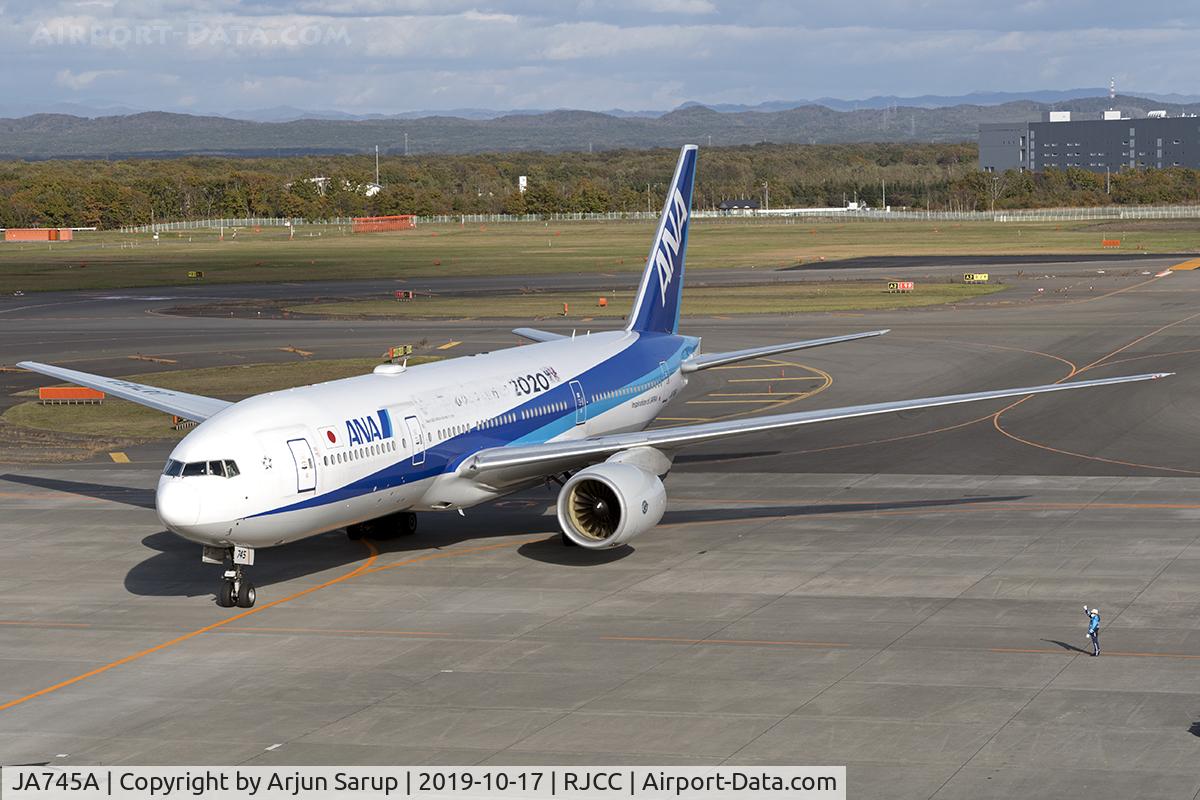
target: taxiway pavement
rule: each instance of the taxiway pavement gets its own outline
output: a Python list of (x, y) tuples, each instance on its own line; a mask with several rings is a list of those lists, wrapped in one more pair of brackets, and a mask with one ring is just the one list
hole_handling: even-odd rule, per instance
[[(167, 446), (139, 447), (129, 464), (0, 465), (0, 763), (108, 764), (497, 763), (847, 763), (850, 797), (1197, 797), (1200, 785), (1200, 430), (1200, 280), (1192, 272), (1153, 278), (1169, 259), (1137, 265), (1046, 266), (1041, 297), (1034, 282), (956, 307), (865, 314), (709, 319), (684, 323), (714, 350), (891, 326), (891, 335), (705, 374), (667, 414), (662, 424), (1140, 372), (1177, 371), (1163, 381), (809, 427), (784, 435), (743, 438), (684, 452), (667, 481), (669, 509), (663, 525), (619, 551), (597, 554), (558, 546), (550, 492), (534, 491), (459, 515), (423, 514), (421, 532), (409, 539), (365, 545), (336, 532), (258, 554), (259, 606), (247, 615), (215, 607), (216, 568), (201, 566), (196, 547), (161, 531), (151, 492)], [(112, 374), (147, 370), (129, 351), (176, 357), (182, 367), (285, 358), (288, 344), (325, 356), (372, 355), (409, 338), (463, 342), (450, 355), (515, 344), (505, 325), (487, 321), (399, 323), (226, 319), (146, 313), (181, 302), (166, 291), (20, 311), (0, 304), (0, 362), (34, 358)], [(1082, 603), (1102, 609), (1104, 656), (1088, 656)], [(31, 376), (0, 372), (5, 393), (38, 384)], [(37, 296), (25, 303), (68, 303), (72, 298)]]

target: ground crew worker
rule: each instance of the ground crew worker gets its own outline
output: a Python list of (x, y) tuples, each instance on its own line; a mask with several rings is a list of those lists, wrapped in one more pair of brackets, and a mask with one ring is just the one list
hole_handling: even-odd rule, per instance
[(1093, 646), (1093, 656), (1099, 656), (1101, 651), (1099, 641), (1100, 617), (1098, 609), (1094, 608), (1089, 610), (1086, 603), (1084, 606), (1084, 612), (1089, 618), (1089, 624), (1087, 634)]

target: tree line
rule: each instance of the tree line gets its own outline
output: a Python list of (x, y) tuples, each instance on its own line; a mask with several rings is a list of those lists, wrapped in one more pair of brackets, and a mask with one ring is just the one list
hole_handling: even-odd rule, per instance
[[(371, 156), (300, 156), (276, 158), (184, 158), (155, 160), (0, 162), (0, 226), (95, 226), (106, 228), (163, 221), (227, 217), (286, 216), (317, 220), (335, 217), (404, 214), (603, 212), (658, 210), (678, 152), (671, 149), (566, 153), (391, 156), (379, 160), (380, 191), (368, 197), (365, 188), (374, 181), (375, 162)], [(937, 210), (974, 210), (1118, 204), (1190, 203), (1200, 201), (1200, 171), (1185, 169), (1129, 170), (1107, 176), (1078, 169), (996, 175), (979, 171), (973, 144), (880, 143), (832, 145), (757, 145), (703, 150), (694, 201), (697, 208), (715, 208), (724, 200), (750, 198), (773, 207), (842, 206), (853, 199), (868, 205)], [(528, 176), (527, 192), (518, 192), (518, 177)]]

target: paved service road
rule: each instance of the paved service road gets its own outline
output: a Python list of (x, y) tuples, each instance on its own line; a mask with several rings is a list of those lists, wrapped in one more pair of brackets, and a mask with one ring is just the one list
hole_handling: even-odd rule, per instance
[[(959, 306), (888, 313), (696, 320), (707, 351), (891, 326), (889, 336), (704, 374), (666, 415), (665, 423), (1151, 371), (1177, 371), (1170, 380), (825, 425), (687, 450), (668, 479), (669, 509), (663, 525), (623, 550), (598, 555), (558, 546), (549, 491), (531, 492), (466, 514), (426, 514), (415, 538), (375, 546), (334, 533), (258, 554), (259, 608), (241, 615), (215, 607), (216, 568), (201, 565), (196, 548), (162, 531), (151, 506), (163, 444), (130, 450), (130, 463), (0, 464), (0, 762), (69, 764), (628, 763), (847, 764), (850, 798), (988, 798), (993, 797), (1194, 798), (1200, 790), (1200, 426), (1200, 278), (1189, 272), (1154, 278), (1170, 259), (1142, 263), (1005, 266), (1014, 289)], [(291, 358), (287, 345), (324, 357), (379, 354), (387, 345), (423, 338), (458, 355), (517, 343), (504, 325), (482, 320), (414, 324), (165, 316), (153, 311), (183, 304), (175, 291), (125, 293), (125, 299), (57, 295), (7, 299), (0, 307), (0, 364), (30, 357), (115, 374), (149, 370), (130, 353), (171, 357), (183, 367)], [(1101, 608), (1103, 656), (1087, 656), (1085, 602)], [(34, 376), (0, 372), (5, 393), (39, 384)], [(207, 294), (256, 296), (252, 286)]]

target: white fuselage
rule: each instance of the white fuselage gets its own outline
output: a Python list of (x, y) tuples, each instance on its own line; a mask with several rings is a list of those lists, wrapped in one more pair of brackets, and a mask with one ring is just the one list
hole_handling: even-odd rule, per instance
[(405, 510), (436, 510), (468, 507), (541, 481), (545, 474), (521, 477), (507, 485), (486, 485), (456, 473), (464, 458), (489, 447), (572, 439), (644, 428), (686, 383), (679, 364), (697, 350), (697, 338), (619, 331), (552, 341), (402, 369), (383, 367), (372, 374), (255, 396), (232, 405), (199, 425), (175, 447), (157, 489), (157, 508), (163, 524), (183, 537), (210, 545), (272, 546)]

